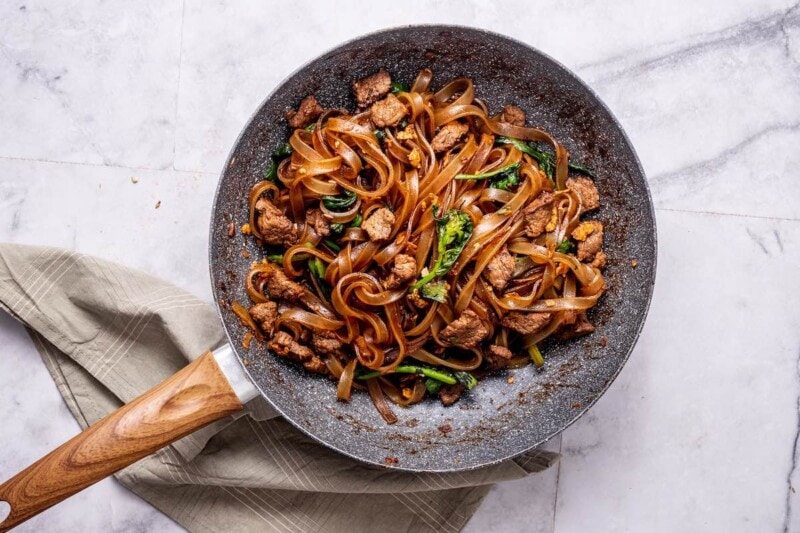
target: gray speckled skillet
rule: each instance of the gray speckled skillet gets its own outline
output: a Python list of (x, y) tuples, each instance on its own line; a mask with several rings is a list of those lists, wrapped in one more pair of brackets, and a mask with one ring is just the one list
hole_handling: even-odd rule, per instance
[[(647, 313), (655, 279), (656, 239), (654, 212), (643, 170), (629, 141), (618, 122), (593, 91), (559, 63), (523, 43), (490, 32), (455, 26), (412, 26), (381, 31), (350, 41), (310, 62), (288, 77), (260, 106), (235, 143), (219, 182), (211, 223), (210, 266), (214, 293), (227, 334), (240, 359), (250, 360), (246, 370), (264, 397), (298, 428), (317, 441), (358, 460), (385, 466), (387, 456), (399, 460), (390, 467), (413, 471), (451, 471), (473, 469), (516, 456), (552, 438), (585, 413), (614, 380), (634, 347)], [(548, 342), (542, 347), (548, 364), (539, 373), (531, 366), (513, 371), (513, 385), (504, 374), (490, 375), (453, 407), (444, 407), (437, 401), (426, 401), (407, 409), (393, 408), (400, 421), (386, 426), (366, 394), (356, 393), (348, 404), (336, 401), (334, 382), (312, 375), (271, 354), (241, 349), (245, 330), (226, 304), (233, 301), (248, 302), (242, 283), (250, 262), (263, 254), (251, 239), (226, 235), (230, 221), (240, 224), (247, 219), (247, 192), (260, 177), (272, 151), (290, 135), (283, 113), (311, 93), (326, 107), (356, 107), (350, 91), (351, 82), (386, 67), (394, 79), (409, 83), (424, 66), (434, 71), (434, 88), (460, 75), (474, 80), (476, 93), (494, 112), (507, 103), (519, 104), (528, 114), (529, 123), (552, 133), (576, 159), (597, 170), (597, 184), (604, 207), (594, 216), (605, 224), (605, 247), (610, 260), (606, 272), (608, 291), (589, 316), (598, 329), (592, 335), (565, 343)], [(447, 423), (453, 430), (446, 434), (437, 429)], [(242, 258), (242, 248), (249, 250), (250, 258)], [(607, 337), (607, 346), (601, 346), (600, 338)]]

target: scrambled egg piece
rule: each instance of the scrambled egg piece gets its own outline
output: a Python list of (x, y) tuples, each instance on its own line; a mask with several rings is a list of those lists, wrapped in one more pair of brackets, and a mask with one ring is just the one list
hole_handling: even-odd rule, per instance
[(557, 211), (555, 207), (553, 207), (550, 221), (546, 224), (545, 231), (547, 232), (551, 232), (555, 230), (558, 220), (557, 215)]
[(397, 133), (395, 137), (399, 140), (412, 140), (417, 138), (416, 132), (413, 124), (409, 124), (404, 130)]
[(573, 238), (578, 241), (585, 241), (588, 236), (595, 232), (595, 225), (591, 222), (582, 222), (572, 233)]
[(421, 154), (416, 146), (408, 155), (409, 162), (413, 167), (418, 168), (421, 166)]

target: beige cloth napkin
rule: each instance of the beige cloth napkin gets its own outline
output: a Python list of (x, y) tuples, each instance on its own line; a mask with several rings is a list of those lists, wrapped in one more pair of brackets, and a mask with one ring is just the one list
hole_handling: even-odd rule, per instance
[[(538, 450), (491, 467), (455, 474), (412, 474), (361, 464), (319, 445), (296, 430), (260, 399), (250, 403), (244, 415), (216, 423), (134, 464), (116, 476), (121, 483), (191, 531), (384, 532), (460, 531), (493, 483), (544, 470), (556, 462), (559, 455)], [(140, 272), (71, 251), (15, 245), (0, 245), (0, 306), (28, 326), (31, 336), (73, 415), (84, 428), (176, 372), (190, 360), (224, 342), (223, 330), (212, 307), (178, 288)]]

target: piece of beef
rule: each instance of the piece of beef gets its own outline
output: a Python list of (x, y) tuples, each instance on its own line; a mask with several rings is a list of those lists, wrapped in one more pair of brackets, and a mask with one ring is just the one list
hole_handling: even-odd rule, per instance
[(385, 69), (381, 69), (379, 72), (352, 83), (352, 88), (359, 106), (364, 107), (368, 106), (385, 96), (391, 90), (391, 78), (389, 74)]
[(325, 237), (330, 235), (330, 222), (319, 209), (309, 209), (306, 213), (306, 221), (309, 226), (313, 227), (316, 233), (321, 236)]
[(446, 152), (456, 145), (459, 140), (466, 134), (469, 128), (466, 124), (457, 121), (453, 121), (442, 126), (431, 141), (431, 146), (436, 153)]
[(379, 208), (370, 214), (368, 218), (362, 222), (362, 227), (367, 233), (371, 241), (381, 241), (386, 239), (391, 235), (392, 226), (395, 222), (396, 218), (393, 212), (387, 208)]
[(581, 313), (577, 315), (577, 319), (574, 324), (568, 326), (560, 330), (557, 337), (562, 340), (568, 340), (589, 334), (595, 331), (595, 328), (588, 319), (585, 313)]
[(497, 370), (505, 368), (508, 364), (509, 360), (513, 357), (513, 353), (508, 348), (497, 345), (491, 345), (485, 354), (485, 360), (491, 370)]
[(410, 280), (416, 277), (417, 273), (417, 269), (416, 260), (411, 256), (404, 254), (400, 254), (395, 257), (391, 271), (389, 275), (383, 283), (384, 287), (389, 290), (398, 288)]
[(550, 322), (551, 316), (549, 313), (545, 313), (518, 311), (511, 311), (502, 319), (501, 324), (506, 327), (525, 335), (538, 331)]
[(454, 345), (466, 348), (474, 348), (488, 335), (488, 331), (476, 313), (467, 308), (462, 314), (439, 333), (439, 338)]
[(265, 334), (269, 335), (272, 333), (273, 327), (278, 315), (277, 304), (272, 301), (265, 302), (256, 304), (249, 309), (249, 313), (253, 319)]
[(594, 183), (590, 178), (584, 177), (571, 177), (567, 179), (566, 184), (567, 188), (573, 190), (580, 197), (583, 210), (587, 212), (594, 210), (600, 207), (599, 198), (599, 193)]
[(439, 398), (444, 406), (449, 406), (458, 401), (465, 388), (461, 383), (458, 383), (453, 385), (444, 385), (439, 390)]
[(525, 234), (531, 238), (539, 237), (544, 231), (552, 216), (553, 193), (547, 191), (542, 191), (533, 202), (524, 209)]
[(517, 126), (525, 126), (526, 114), (519, 106), (509, 104), (509, 105), (504, 106), (503, 110), (498, 118), (500, 122), (502, 122)]
[(303, 287), (297, 283), (289, 279), (281, 269), (275, 269), (271, 274), (267, 283), (267, 291), (272, 298), (294, 302), (298, 301), (304, 293)]
[(393, 94), (388, 94), (384, 99), (377, 102), (372, 105), (370, 111), (370, 116), (372, 121), (376, 127), (381, 128), (397, 125), (407, 114), (406, 106)]
[(329, 371), (327, 366), (322, 359), (315, 355), (314, 355), (307, 361), (303, 362), (303, 366), (307, 371), (318, 374), (327, 375)]
[(596, 268), (601, 269), (605, 268), (607, 261), (607, 255), (601, 250), (595, 254), (595, 258), (591, 261), (591, 266)]
[(303, 128), (307, 126), (317, 119), (322, 114), (324, 110), (318, 103), (313, 95), (309, 95), (302, 100), (297, 110), (291, 110), (286, 113), (286, 118), (290, 127), (295, 128)]
[(336, 354), (342, 349), (342, 343), (338, 340), (338, 336), (334, 332), (325, 330), (316, 330), (313, 334), (311, 344), (316, 353), (323, 354)]
[(572, 237), (578, 241), (577, 252), (577, 256), (580, 261), (593, 261), (597, 253), (601, 251), (603, 240), (603, 228), (602, 223), (595, 221), (589, 221), (580, 224), (572, 233)]
[(508, 251), (507, 247), (504, 246), (490, 261), (486, 268), (486, 278), (493, 287), (501, 291), (504, 288), (513, 275), (515, 268), (515, 262), (514, 258)]
[(279, 209), (266, 198), (262, 197), (256, 201), (255, 208), (258, 214), (257, 219), (257, 223), (258, 229), (265, 243), (273, 245), (279, 245), (290, 246), (296, 243), (298, 238), (298, 232), (291, 220)]
[(302, 362), (310, 361), (315, 356), (312, 350), (307, 347), (300, 344), (293, 339), (291, 335), (283, 331), (278, 331), (268, 343), (268, 348), (277, 354), (283, 357)]

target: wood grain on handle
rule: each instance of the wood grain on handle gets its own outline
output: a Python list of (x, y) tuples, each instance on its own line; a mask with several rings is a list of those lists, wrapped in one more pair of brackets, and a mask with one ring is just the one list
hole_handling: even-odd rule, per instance
[(6, 531), (72, 495), (167, 445), (210, 423), (241, 410), (243, 406), (220, 370), (212, 354), (208, 352), (159, 385), (107, 416), (0, 486), (0, 501), (6, 501), (11, 507), (10, 515), (0, 525), (0, 531)]

